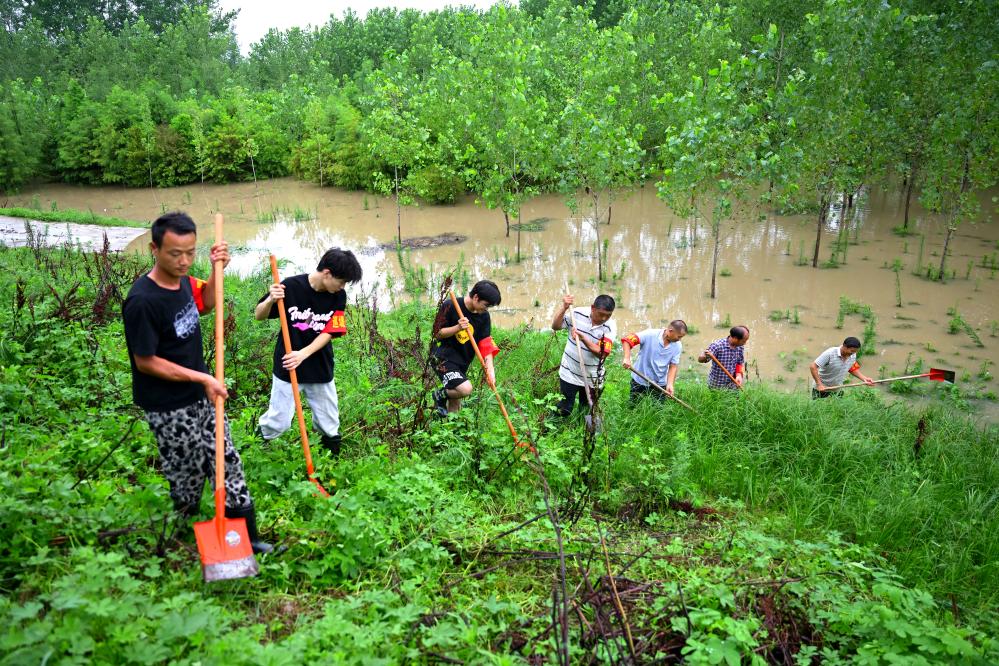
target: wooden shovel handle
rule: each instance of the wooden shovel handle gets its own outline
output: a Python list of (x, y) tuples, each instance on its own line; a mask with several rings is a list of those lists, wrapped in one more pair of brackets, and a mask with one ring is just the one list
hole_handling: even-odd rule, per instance
[(671, 398), (692, 412), (696, 413), (696, 411), (689, 405), (674, 395), (672, 395), (666, 391), (667, 390), (632, 366), (629, 370), (668, 397)]
[[(224, 426), (224, 398), (220, 395), (215, 398), (215, 520), (220, 544), (224, 543), (224, 514), (226, 495), (225, 491)], [(224, 387), (224, 262), (219, 260), (214, 262), (215, 328), (215, 377)], [(223, 242), (223, 215), (219, 213), (214, 216), (215, 245)]]
[(705, 350), (705, 354), (715, 362), (718, 366), (729, 378), (733, 383), (740, 391), (743, 390), (743, 387), (737, 383), (735, 378), (715, 356), (713, 353), (708, 350)]
[[(871, 383), (876, 384), (887, 383), (930, 376), (931, 373), (924, 373), (915, 375), (903, 376), (875, 380)], [(826, 392), (846, 388), (861, 386), (869, 386), (867, 383), (862, 382), (858, 383), (852, 383), (829, 387), (824, 388), (822, 392)]]
[[(296, 411), (296, 415), (305, 459), (308, 477), (312, 479), (315, 473), (303, 410), (297, 377), (296, 369), (290, 369), (289, 374)], [(284, 298), (276, 300), (279, 316), (281, 330), (285, 353), (287, 354), (293, 351), (290, 337), (290, 333), (284, 301)], [(280, 284), (280, 280), (276, 258), (272, 253), (269, 258), (273, 283)], [(323, 488), (323, 494), (327, 494)]]

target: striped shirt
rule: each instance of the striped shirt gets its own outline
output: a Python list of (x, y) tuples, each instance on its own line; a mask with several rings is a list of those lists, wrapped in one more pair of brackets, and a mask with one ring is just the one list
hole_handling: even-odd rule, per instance
[[(857, 362), (857, 354), (852, 354), (844, 359), (841, 355), (841, 349), (838, 345), (826, 350), (815, 359), (815, 363), (818, 369), (818, 375), (824, 386), (829, 387), (843, 384), (848, 372), (854, 368), (859, 369)], [(815, 384), (813, 379), (813, 389)]]
[[(727, 338), (722, 338), (713, 342), (707, 348), (730, 373), (735, 377), (737, 365), (745, 365), (744, 349), (742, 346), (733, 348), (729, 343)], [(714, 361), (708, 358), (711, 368), (708, 379), (708, 386), (714, 388), (723, 388), (736, 389), (737, 387)]]
[[(600, 345), (602, 337), (611, 342), (616, 334), (616, 323), (611, 319), (599, 325), (594, 325), (591, 319), (589, 306), (567, 311), (563, 319), (563, 325), (570, 333), (561, 360), (559, 377), (566, 382), (578, 386), (585, 386), (579, 362), (579, 355), (576, 344), (571, 335), (573, 321), (581, 341), (588, 341), (595, 345)], [(581, 344), (582, 358), (587, 370), (588, 380), (591, 386), (601, 386), (607, 368), (602, 368), (599, 377), (597, 371), (601, 359), (589, 350), (585, 344)]]

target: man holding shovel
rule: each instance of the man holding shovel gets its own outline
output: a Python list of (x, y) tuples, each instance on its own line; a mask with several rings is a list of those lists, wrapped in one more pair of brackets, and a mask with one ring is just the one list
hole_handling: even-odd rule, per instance
[[(217, 243), (209, 250), (213, 269), (207, 282), (187, 275), (196, 255), (196, 225), (186, 213), (174, 212), (159, 217), (152, 225), (150, 246), (154, 259), (154, 267), (134, 283), (123, 305), (124, 328), (132, 375), (134, 402), (145, 410), (147, 421), (157, 441), (163, 472), (167, 479), (175, 509), (186, 516), (197, 514), (206, 477), (214, 479), (215, 436), (215, 398), (228, 396), (225, 386), (209, 374), (204, 360), (199, 317), (215, 308), (215, 261), (226, 265), (230, 259), (226, 242)], [(245, 518), (248, 536), (255, 554), (269, 552), (274, 548), (259, 538), (252, 499), (247, 487), (240, 457), (232, 443), (227, 421), (225, 427), (225, 462), (226, 518)]]
[(732, 390), (741, 390), (743, 385), (745, 369), (744, 345), (748, 342), (750, 332), (747, 326), (735, 326), (730, 329), (730, 336), (712, 342), (708, 347), (698, 358), (699, 363), (712, 363), (708, 380), (708, 388), (722, 388)]
[(862, 344), (858, 338), (850, 336), (846, 338), (841, 346), (831, 347), (818, 356), (808, 367), (814, 383), (811, 393), (813, 399), (819, 399), (842, 394), (839, 390), (828, 391), (827, 387), (839, 386), (843, 384), (847, 374), (851, 374), (871, 387), (875, 384), (874, 380), (864, 375), (860, 370), (860, 365), (857, 361), (857, 354)]
[(308, 400), (313, 416), (313, 425), (320, 433), (323, 446), (334, 456), (339, 455), (341, 443), (338, 400), (334, 377), (334, 357), (330, 341), (347, 333), (345, 318), (346, 298), (345, 285), (362, 279), (362, 269), (353, 252), (333, 247), (322, 256), (314, 272), (287, 277), (279, 284), (272, 284), (255, 308), (255, 319), (261, 320), (278, 318), (277, 300), (284, 299), (288, 320), (292, 352), (285, 353), (282, 336), (279, 331), (273, 357), (272, 389), (268, 411), (259, 420), (258, 427), (265, 442), (277, 438), (290, 427), (296, 410), (289, 371), (295, 370), (300, 388)]
[[(646, 378), (665, 388), (666, 393), (670, 396), (674, 396), (674, 385), (682, 350), (681, 339), (687, 334), (687, 326), (683, 320), (672, 320), (665, 329), (647, 329), (637, 334), (633, 333), (622, 338), (623, 354), (623, 366), (630, 370), (638, 370), (631, 375), (630, 397), (632, 401), (636, 401), (642, 396), (648, 394), (660, 400), (666, 398), (656, 387), (652, 386)], [(632, 365), (632, 349), (641, 346), (637, 364)]]
[[(590, 307), (580, 307), (569, 311), (575, 299), (570, 293), (563, 296), (561, 308), (555, 314), (551, 326), (555, 332), (567, 327), (570, 332), (561, 360), (559, 373), (560, 391), (563, 397), (556, 407), (560, 415), (566, 417), (570, 415), (577, 400), (581, 410), (589, 411), (589, 402), (586, 396), (586, 390), (596, 391), (603, 383), (606, 370), (600, 363), (612, 352), (612, 341), (616, 333), (616, 323), (610, 320), (616, 305), (614, 299), (608, 295), (598, 295)], [(596, 395), (591, 395), (590, 400), (596, 400)], [(580, 360), (585, 367), (581, 369)]]
[(495, 380), (493, 357), (500, 351), (491, 339), (491, 320), (487, 309), (500, 304), (501, 296), (498, 286), (488, 279), (477, 282), (466, 296), (456, 299), (462, 311), (456, 312), (453, 304), (450, 300), (443, 303), (436, 319), (433, 334), (437, 344), (432, 352), (443, 387), (432, 393), (438, 416), (444, 417), (460, 410), (462, 400), (472, 394), (473, 387), (467, 376), (469, 366), (475, 357), (475, 351), (469, 341), (470, 336), (474, 339), (482, 356), (484, 368), (491, 386)]

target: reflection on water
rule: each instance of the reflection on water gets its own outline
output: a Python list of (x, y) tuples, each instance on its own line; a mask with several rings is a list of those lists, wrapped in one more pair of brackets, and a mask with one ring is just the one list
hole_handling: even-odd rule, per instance
[[(938, 266), (945, 228), (940, 220), (915, 207), (911, 227), (919, 234), (901, 238), (891, 232), (901, 222), (903, 202), (898, 193), (875, 191), (844, 212), (835, 207), (823, 233), (820, 260), (826, 262), (841, 228), (851, 238), (844, 266), (818, 269), (796, 265), (801, 253), (810, 261), (815, 234), (814, 215), (776, 216), (761, 208), (744, 212), (740, 220), (724, 225), (719, 264), (727, 276), (719, 277), (718, 299), (709, 299), (711, 250), (710, 227), (675, 216), (648, 185), (621, 196), (613, 206), (612, 224), (600, 226), (599, 237), (608, 241), (607, 272), (612, 279), (597, 286), (597, 235), (591, 219), (572, 215), (559, 196), (540, 196), (524, 206), (523, 221), (543, 220), (521, 234), (522, 262), (515, 263), (516, 233), (506, 238), (502, 214), (477, 207), (471, 197), (447, 207), (420, 206), (402, 209), (403, 237), (459, 233), (469, 238), (461, 244), (412, 251), (411, 262), (439, 273), (460, 261), (473, 279), (488, 277), (500, 283), (504, 301), (493, 317), (501, 326), (525, 323), (544, 329), (566, 286), (584, 303), (603, 291), (618, 299), (618, 330), (628, 331), (683, 318), (698, 330), (685, 339), (684, 367), (698, 375), (706, 374), (692, 357), (723, 332), (722, 323), (745, 324), (753, 331), (747, 352), (760, 376), (800, 390), (805, 388), (808, 364), (820, 351), (864, 330), (860, 318), (848, 317), (842, 330), (835, 327), (840, 295), (871, 305), (877, 316), (878, 356), (863, 359), (868, 374), (899, 372), (918, 358), (931, 366), (957, 369), (959, 381), (995, 369), (999, 351), (995, 320), (999, 320), (999, 259), (999, 227), (990, 223), (966, 224), (959, 228), (948, 264), (957, 277), (941, 285), (912, 275), (924, 236), (922, 264)], [(287, 178), (259, 183), (146, 190), (49, 185), (12, 198), (11, 205), (29, 204), (36, 195), (42, 207), (76, 208), (136, 219), (153, 219), (164, 210), (181, 209), (192, 213), (208, 242), (212, 211), (226, 214), (226, 238), (237, 250), (231, 268), (243, 275), (265, 270), (268, 252), (286, 260), (285, 275), (311, 270), (325, 248), (340, 246), (358, 251), (365, 274), (364, 284), (351, 290), (376, 291), (382, 304), (399, 297), (401, 277), (396, 254), (377, 247), (396, 238), (396, 210), (391, 199), (325, 188)], [(951, 307), (976, 329), (986, 347), (977, 347), (964, 333), (948, 334)], [(899, 274), (903, 306), (897, 308), (895, 274), (889, 268), (897, 258), (905, 267)], [(770, 312), (796, 310), (801, 322), (771, 321)], [(296, 209), (314, 219), (296, 221), (281, 212)], [(145, 236), (132, 245), (142, 251), (149, 241)], [(258, 222), (277, 213), (277, 222)]]

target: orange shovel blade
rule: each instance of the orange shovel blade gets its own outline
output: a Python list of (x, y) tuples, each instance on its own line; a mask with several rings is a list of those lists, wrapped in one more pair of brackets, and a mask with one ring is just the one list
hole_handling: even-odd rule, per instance
[(950, 370), (931, 368), (929, 374), (929, 379), (932, 381), (938, 381), (950, 383), (954, 383), (956, 378), (955, 372)]
[[(250, 577), (260, 572), (253, 553), (244, 518), (217, 518), (194, 524), (195, 535), (202, 563), (205, 582)], [(219, 538), (218, 520), (223, 520), (222, 542)]]

